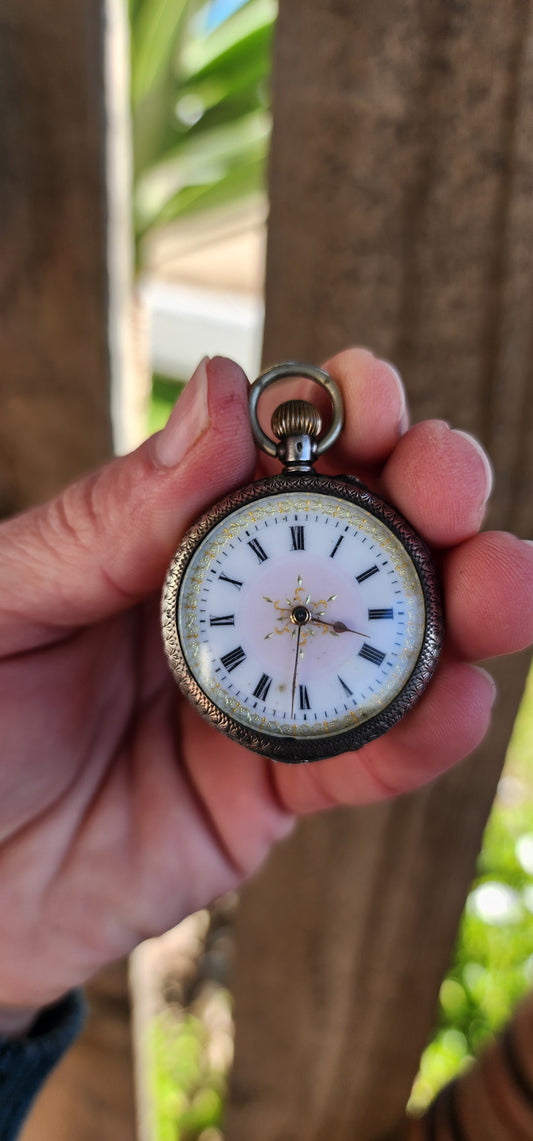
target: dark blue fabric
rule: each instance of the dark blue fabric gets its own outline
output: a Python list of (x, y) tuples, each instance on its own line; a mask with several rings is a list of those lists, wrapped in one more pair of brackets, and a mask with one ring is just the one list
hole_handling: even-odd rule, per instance
[(74, 990), (53, 1005), (42, 1010), (27, 1035), (19, 1038), (7, 1038), (0, 1035), (0, 1141), (13, 1141), (22, 1125), (34, 1099), (45, 1079), (80, 1032), (85, 1017), (85, 1005), (82, 992)]

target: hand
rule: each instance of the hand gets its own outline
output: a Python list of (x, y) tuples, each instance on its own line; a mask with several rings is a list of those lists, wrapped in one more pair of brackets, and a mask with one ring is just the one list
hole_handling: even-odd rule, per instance
[(300, 651), (301, 629), (301, 625), (298, 623), (296, 637), (296, 646), (295, 653), (291, 695), (291, 719), (294, 715), (294, 706), (296, 686)]
[(345, 632), (349, 632), (354, 633), (362, 637), (368, 636), (368, 635), (349, 627), (344, 623), (342, 621), (328, 622), (314, 615), (310, 620), (311, 623), (317, 623), (331, 629), (336, 635)]
[(407, 429), (404, 396), (393, 368), (365, 352), (353, 349), (334, 358), (327, 366), (344, 389), (347, 429), (326, 466), (333, 471), (355, 471), (395, 505), (438, 552), (447, 599), (448, 640), (445, 654), (429, 690), (405, 720), (359, 752), (309, 766), (282, 766), (248, 753), (208, 726), (179, 694), (164, 661), (158, 624), (159, 594), (167, 564), (184, 530), (208, 505), (253, 476), (255, 457), (247, 416), (247, 382), (237, 366), (218, 358), (198, 368), (163, 432), (69, 489), (57, 499), (0, 526), (0, 893), (3, 936), (0, 942), (0, 1006), (12, 1026), (145, 938), (163, 930), (248, 876), (292, 826), (294, 814), (341, 804), (357, 804), (401, 792), (427, 782), (476, 747), (488, 727), (494, 685), (471, 661), (523, 648), (533, 637), (533, 548), (507, 534), (477, 534), (489, 489), (488, 465), (474, 442), (435, 420)]

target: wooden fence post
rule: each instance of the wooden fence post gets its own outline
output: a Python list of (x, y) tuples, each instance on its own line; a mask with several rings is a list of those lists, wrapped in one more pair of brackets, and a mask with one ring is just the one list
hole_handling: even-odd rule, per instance
[[(322, 359), (348, 343), (362, 343), (395, 362), (403, 372), (415, 418), (439, 415), (480, 436), (492, 455), (497, 480), (489, 524), (532, 534), (533, 404), (530, 398), (533, 213), (533, 61), (532, 6), (525, 0), (473, 0), (356, 4), (341, 0), (282, 0), (276, 43), (265, 359)], [(493, 667), (501, 691), (490, 739), (463, 765), (421, 793), (363, 811), (341, 810), (304, 823), (244, 894), (238, 923), (236, 1057), (228, 1127), (230, 1141), (368, 1141), (384, 1137), (402, 1116), (421, 1051), (431, 1030), (440, 981), (449, 957), (528, 665), (528, 654)]]
[[(9, 514), (47, 497), (82, 472), (108, 458), (112, 444), (110, 401), (111, 381), (120, 382), (122, 332), (127, 307), (129, 252), (109, 240), (108, 219), (116, 209), (118, 184), (108, 181), (111, 133), (116, 137), (119, 99), (128, 100), (125, 85), (113, 87), (114, 113), (110, 114), (108, 79), (112, 62), (110, 36), (119, 34), (120, 10), (113, 0), (5, 0), (0, 13), (0, 140), (0, 217), (2, 221), (0, 353), (3, 367), (0, 388), (0, 513)], [(85, 1033), (48, 1084), (24, 1130), (24, 1141), (94, 1141), (132, 1141), (135, 1136), (126, 969), (119, 965), (96, 980), (88, 994), (92, 1012)]]

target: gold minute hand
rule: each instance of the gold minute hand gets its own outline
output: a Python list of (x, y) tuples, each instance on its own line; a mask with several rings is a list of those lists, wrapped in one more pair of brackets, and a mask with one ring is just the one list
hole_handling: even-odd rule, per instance
[(294, 705), (296, 685), (298, 667), (301, 632), (302, 627), (298, 624), (295, 659), (292, 683), (291, 712), (291, 719), (294, 715)]

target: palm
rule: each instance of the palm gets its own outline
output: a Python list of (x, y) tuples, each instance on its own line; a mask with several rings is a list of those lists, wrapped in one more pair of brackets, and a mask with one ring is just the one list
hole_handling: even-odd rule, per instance
[[(0, 853), (0, 878), (11, 879), (17, 866), (38, 861), (38, 877), (28, 877), (2, 908), (10, 936), (11, 956), (4, 948), (2, 986), (10, 1003), (17, 1004), (19, 991), (27, 993), (30, 957), (44, 921), (53, 934), (40, 948), (37, 978), (33, 964), (31, 972), (37, 991), (36, 1002), (43, 1001), (40, 976), (60, 989), (89, 975), (103, 963), (129, 951), (140, 939), (161, 931), (218, 894), (230, 889), (258, 863), (276, 832), (269, 827), (268, 782), (254, 779), (255, 793), (248, 801), (243, 821), (241, 799), (224, 795), (229, 775), (225, 765), (213, 769), (210, 793), (221, 812), (204, 803), (201, 772), (195, 772), (195, 760), (211, 748), (210, 731), (183, 705), (164, 660), (157, 619), (158, 599), (152, 599), (126, 613), (31, 655), (0, 665), (3, 726), (9, 741), (20, 733), (20, 705), (13, 699), (23, 687), (32, 696), (31, 719), (25, 727), (24, 751), (15, 770), (2, 771), (1, 806), (10, 805), (8, 814), (0, 808), (0, 835), (11, 837)], [(53, 932), (61, 933), (65, 913), (71, 917), (72, 977), (65, 979)], [(188, 890), (176, 892), (177, 878)], [(221, 742), (215, 733), (215, 755)]]
[[(18, 646), (16, 624), (5, 642), (9, 649), (0, 665), (0, 723), (15, 763), (0, 766), (0, 878), (4, 920), (11, 934), (9, 948), (3, 947), (0, 1002), (40, 1004), (87, 977), (103, 963), (128, 951), (139, 939), (163, 930), (247, 876), (291, 826), (292, 814), (338, 803), (359, 803), (421, 784), (470, 751), (487, 729), (490, 703), (489, 682), (466, 661), (515, 648), (530, 635), (523, 608), (529, 609), (530, 580), (524, 568), (521, 592), (514, 583), (514, 616), (488, 630), (481, 620), (482, 611), (506, 593), (505, 566), (510, 544), (524, 558), (523, 545), (509, 537), (469, 539), (476, 509), (480, 520), (482, 474), (478, 457), (464, 439), (451, 441), (471, 473), (457, 518), (443, 522), (443, 497), (455, 495), (453, 483), (436, 498), (431, 468), (437, 443), (418, 430), (428, 492), (414, 487), (411, 511), (408, 437), (395, 447), (385, 443), (365, 474), (391, 500), (391, 479), (398, 490), (398, 505), (430, 540), (455, 549), (441, 556), (448, 594), (449, 646), (432, 686), (413, 712), (389, 734), (358, 752), (312, 766), (277, 766), (242, 749), (212, 730), (178, 694), (166, 666), (159, 636), (158, 595), (151, 590), (145, 600), (108, 616), (73, 630), (66, 621), (44, 625), (45, 606)], [(145, 579), (159, 580), (176, 536)], [(461, 588), (466, 573), (472, 587), (466, 608)], [(344, 467), (351, 457), (339, 453), (333, 466)], [(40, 941), (38, 965), (32, 961), (36, 940)]]

